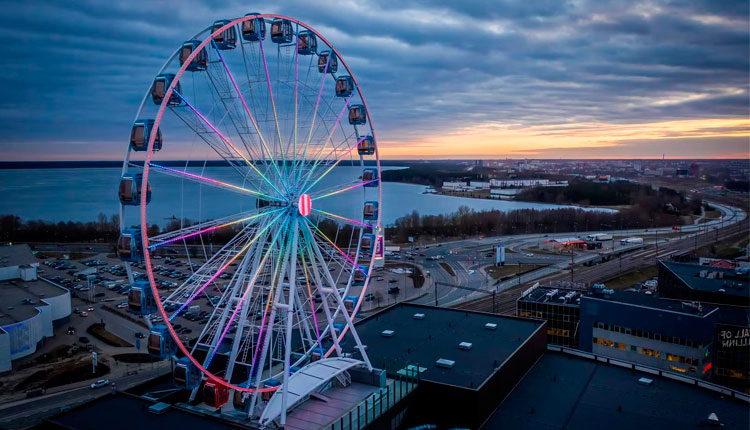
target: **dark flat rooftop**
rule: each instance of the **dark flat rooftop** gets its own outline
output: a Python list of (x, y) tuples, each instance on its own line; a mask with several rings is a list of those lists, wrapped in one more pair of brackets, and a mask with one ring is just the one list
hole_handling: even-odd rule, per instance
[[(39, 279), (34, 281), (13, 280), (0, 282), (0, 306), (0, 326), (4, 326), (23, 321), (38, 314), (37, 306), (49, 306), (41, 301), (46, 298), (59, 296), (66, 293), (66, 290)], [(24, 299), (29, 299), (32, 303), (24, 303)]]
[(699, 317), (707, 315), (717, 309), (718, 306), (702, 304), (702, 308), (701, 312), (683, 305), (684, 301), (668, 299), (633, 291), (615, 291), (607, 297), (591, 293), (584, 294), (585, 299), (596, 299), (605, 301), (622, 303), (661, 310), (676, 312)]
[(21, 244), (17, 245), (0, 246), (0, 267), (27, 265), (39, 262), (33, 254), (28, 244)]
[[(709, 292), (714, 292), (718, 293), (720, 288), (724, 290), (723, 294), (747, 297), (750, 293), (750, 275), (737, 275), (734, 269), (727, 269), (708, 266), (704, 266), (694, 263), (688, 263), (665, 261), (660, 263), (688, 285), (691, 289)], [(722, 273), (724, 277), (721, 279), (717, 278), (713, 279), (700, 276), (701, 271)]]
[(204, 430), (225, 429), (235, 427), (229, 423), (173, 407), (169, 407), (163, 414), (154, 414), (147, 409), (155, 403), (126, 394), (118, 393), (113, 395), (106, 395), (98, 399), (60, 414), (48, 420), (49, 424), (40, 426), (42, 428), (60, 428), (80, 430), (133, 430), (198, 429)]
[[(512, 392), (484, 424), (483, 429), (509, 428), (516, 429), (569, 429), (604, 428), (608, 430), (629, 429), (686, 429), (701, 428), (701, 422), (714, 412), (726, 428), (737, 429), (747, 428), (750, 421), (750, 409), (747, 404), (705, 389), (653, 375), (645, 374), (561, 353), (546, 352), (524, 377)], [(640, 377), (652, 378), (653, 382), (649, 387), (638, 383)]]
[[(419, 377), (424, 380), (476, 389), (538, 329), (541, 322), (532, 320), (466, 311), (408, 304), (398, 304), (360, 321), (356, 325), (359, 336), (367, 347), (368, 356), (373, 366), (394, 373), (410, 364), (424, 368)], [(437, 367), (435, 363), (440, 358), (455, 361), (455, 366), (449, 369)], [(459, 349), (460, 342), (472, 343), (471, 350)], [(394, 330), (392, 338), (380, 335), (383, 330)], [(495, 330), (485, 329), (486, 322), (498, 325)], [(346, 348), (351, 351), (355, 341), (349, 337)], [(413, 319), (416, 313), (424, 314), (424, 320)]]

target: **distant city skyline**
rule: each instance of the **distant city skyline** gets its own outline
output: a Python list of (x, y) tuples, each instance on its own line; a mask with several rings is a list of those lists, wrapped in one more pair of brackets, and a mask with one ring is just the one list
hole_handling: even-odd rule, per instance
[(458, 2), (415, 0), (360, 3), (287, 1), (246, 3), (238, 1), (189, 0), (177, 3), (167, 2), (85, 1), (72, 6), (68, 2), (45, 0), (38, 2), (8, 2), (0, 19), (6, 36), (5, 63), (0, 72), (3, 94), (0, 100), (0, 160), (118, 160), (124, 155), (130, 126), (141, 99), (155, 73), (179, 44), (218, 19), (236, 17), (255, 11), (293, 16), (319, 30), (337, 47), (353, 69), (368, 100), (382, 159), (463, 159), (534, 158), (538, 159), (667, 158), (750, 158), (750, 38), (748, 1), (695, 1), (683, 4), (670, 1), (584, 2)]

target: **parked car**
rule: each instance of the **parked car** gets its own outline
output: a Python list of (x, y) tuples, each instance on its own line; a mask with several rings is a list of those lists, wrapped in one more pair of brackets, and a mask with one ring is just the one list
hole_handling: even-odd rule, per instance
[(80, 313), (81, 318), (82, 317), (88, 317), (88, 312), (84, 312), (86, 311)]
[(76, 331), (74, 327), (70, 326), (67, 330), (67, 334), (75, 334)]
[(90, 341), (88, 337), (84, 336), (80, 337), (79, 337), (78, 341), (83, 344), (87, 344), (91, 342)]

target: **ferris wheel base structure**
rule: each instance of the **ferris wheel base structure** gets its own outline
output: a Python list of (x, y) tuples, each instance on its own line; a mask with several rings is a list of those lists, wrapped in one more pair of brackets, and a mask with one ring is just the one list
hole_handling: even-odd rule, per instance
[[(144, 317), (150, 329), (146, 348), (154, 358), (174, 360), (174, 385), (190, 392), (190, 403), (201, 402), (211, 410), (231, 409), (262, 425), (285, 425), (287, 412), (319, 391), (351, 383), (351, 372), (375, 373), (354, 324), (375, 268), (383, 266), (382, 191), (378, 142), (361, 86), (339, 51), (319, 32), (298, 20), (280, 15), (251, 13), (239, 18), (218, 20), (180, 45), (151, 81), (132, 124), (118, 189), (121, 233), (116, 250), (126, 269), (130, 286), (128, 297), (129, 313)], [(184, 260), (158, 259), (184, 246)], [(179, 196), (163, 196), (165, 184), (177, 185)], [(155, 215), (166, 209), (177, 214), (167, 221)], [(184, 276), (169, 265), (185, 266), (190, 273)], [(180, 284), (159, 277), (181, 278)], [(184, 160), (184, 166), (175, 166), (174, 159)]]

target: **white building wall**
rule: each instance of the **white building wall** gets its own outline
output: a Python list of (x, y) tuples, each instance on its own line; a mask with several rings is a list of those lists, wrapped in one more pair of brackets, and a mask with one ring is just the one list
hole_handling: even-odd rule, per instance
[(7, 266), (5, 267), (0, 267), (0, 281), (15, 279), (19, 279), (21, 276), (19, 266)]
[(467, 187), (465, 182), (457, 182), (447, 181), (442, 183), (442, 188), (449, 189), (459, 189)]
[(470, 181), (469, 186), (478, 189), (489, 189), (490, 187), (490, 182), (484, 181)]
[(42, 314), (40, 311), (38, 314), (26, 320), (1, 327), (4, 331), (8, 333), (9, 341), (10, 359), (15, 360), (33, 354), (36, 350), (38, 342), (44, 337), (43, 320)]
[(19, 267), (19, 276), (21, 280), (26, 281), (33, 281), (37, 279), (37, 268), (33, 266), (25, 265)]
[(38, 313), (29, 319), (16, 323), (0, 327), (0, 372), (3, 372), (6, 360), (15, 360), (32, 354), (36, 351), (38, 343), (45, 337), (52, 337), (54, 333), (54, 321), (67, 317), (71, 315), (71, 298), (69, 289), (61, 288), (65, 292), (61, 295), (42, 299), (40, 305), (36, 307)]
[(71, 315), (71, 298), (70, 291), (66, 289), (65, 293), (58, 296), (46, 298), (43, 301), (48, 304), (49, 311), (51, 319), (51, 322), (67, 317)]

